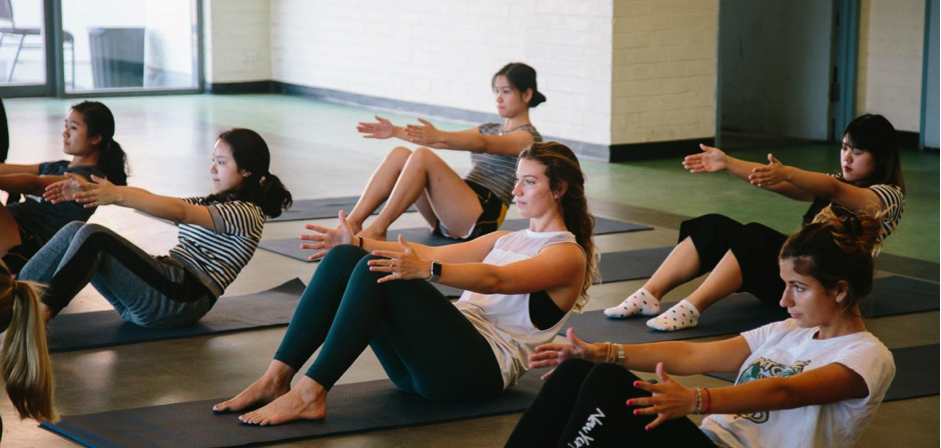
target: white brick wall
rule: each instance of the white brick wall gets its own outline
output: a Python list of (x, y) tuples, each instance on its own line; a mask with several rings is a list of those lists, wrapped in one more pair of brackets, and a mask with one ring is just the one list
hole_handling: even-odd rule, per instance
[(489, 83), (493, 73), (509, 61), (524, 61), (537, 69), (540, 89), (549, 101), (531, 112), (532, 120), (543, 134), (585, 142), (606, 145), (611, 143), (611, 116), (612, 0), (470, 0), (413, 0), (398, 2), (375, 0), (270, 0), (271, 58), (272, 79), (288, 83), (407, 101), (493, 113), (495, 109)]
[(271, 80), (270, 11), (269, 0), (203, 0), (204, 32), (205, 78), (207, 84)]
[(614, 10), (612, 112), (612, 144), (625, 144), (709, 137), (714, 136), (715, 120), (716, 58), (718, 15), (718, 0), (614, 0)]
[(918, 132), (920, 127), (922, 67), (925, 12), (925, 0), (863, 0), (861, 5), (857, 99), (857, 113), (879, 113), (885, 115), (898, 130)]

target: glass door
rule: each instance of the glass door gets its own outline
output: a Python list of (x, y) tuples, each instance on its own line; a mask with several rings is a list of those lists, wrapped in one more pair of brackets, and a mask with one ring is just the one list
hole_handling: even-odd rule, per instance
[(46, 12), (51, 10), (51, 0), (0, 0), (0, 97), (36, 96), (49, 95), (54, 93), (54, 76), (49, 76), (52, 58), (51, 45), (52, 40), (47, 31), (53, 28)]
[(61, 0), (61, 18), (62, 76), (65, 94), (161, 91), (186, 92), (201, 89), (199, 39), (199, 4), (198, 0)]

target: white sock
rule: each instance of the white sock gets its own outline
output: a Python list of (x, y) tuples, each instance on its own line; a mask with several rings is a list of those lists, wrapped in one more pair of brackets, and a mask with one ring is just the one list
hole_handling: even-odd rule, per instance
[(685, 299), (684, 299), (659, 316), (647, 321), (647, 326), (660, 331), (675, 331), (687, 328), (695, 327), (698, 323), (700, 313), (695, 306)]
[(640, 288), (618, 305), (604, 310), (605, 315), (612, 318), (624, 318), (640, 314), (647, 316), (656, 316), (660, 311), (660, 307), (659, 300), (654, 297), (644, 288)]

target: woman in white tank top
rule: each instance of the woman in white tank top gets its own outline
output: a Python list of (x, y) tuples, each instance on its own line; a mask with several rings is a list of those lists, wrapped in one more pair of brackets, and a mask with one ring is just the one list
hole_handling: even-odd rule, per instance
[[(538, 345), (550, 342), (572, 312), (583, 308), (596, 266), (592, 239), (593, 218), (587, 209), (583, 174), (574, 153), (563, 145), (553, 142), (535, 144), (521, 154), (514, 193), (521, 215), (530, 219), (530, 229), (514, 232), (495, 232), (465, 243), (433, 248), (409, 243), (400, 237), (398, 243), (374, 240), (354, 235), (341, 210), (339, 228), (308, 227), (321, 233), (301, 237), (313, 242), (304, 246), (319, 251), (312, 258), (325, 257), (301, 299), (279, 349), (263, 376), (234, 398), (214, 406), (216, 412), (239, 411), (260, 405), (266, 406), (239, 417), (248, 424), (272, 425), (300, 419), (324, 419), (328, 391), (367, 346), (371, 347), (395, 386), (433, 401), (469, 401), (493, 397), (514, 384), (526, 370), (527, 358)], [(457, 303), (452, 303), (429, 282), (435, 282), (467, 290)], [(291, 389), (291, 380), (318, 348), (320, 353), (299, 383)]]

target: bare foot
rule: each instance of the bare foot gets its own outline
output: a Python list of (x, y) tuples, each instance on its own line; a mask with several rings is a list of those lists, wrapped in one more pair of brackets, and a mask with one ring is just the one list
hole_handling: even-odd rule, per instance
[(369, 239), (381, 241), (386, 241), (387, 236), (386, 232), (379, 232), (371, 226), (370, 226), (358, 232), (354, 232), (354, 235)]
[[(286, 394), (290, 391), (290, 383), (293, 376), (293, 369), (278, 361), (273, 361), (266, 373), (234, 398), (212, 406), (214, 412), (230, 412), (241, 411), (257, 405), (269, 403)], [(284, 372), (285, 367), (290, 372)]]
[(279, 397), (267, 405), (255, 411), (247, 413), (238, 418), (242, 423), (264, 426), (281, 424), (297, 420), (319, 420), (324, 418), (326, 413), (326, 401), (327, 391), (315, 381), (305, 376), (297, 385), (287, 393)]

